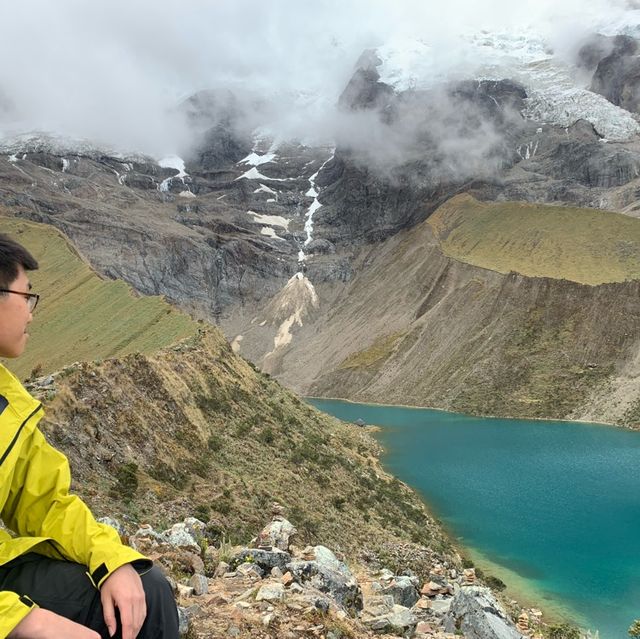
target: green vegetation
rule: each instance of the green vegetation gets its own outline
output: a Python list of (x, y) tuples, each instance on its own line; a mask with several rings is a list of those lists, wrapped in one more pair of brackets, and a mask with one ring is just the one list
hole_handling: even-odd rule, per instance
[(548, 639), (580, 639), (580, 631), (574, 626), (564, 623), (566, 624), (552, 625), (547, 628), (545, 634)]
[[(615, 371), (612, 363), (592, 364), (579, 364), (575, 355), (573, 364), (567, 354), (574, 354), (576, 337), (582, 332), (574, 326), (576, 320), (575, 316), (558, 317), (555, 323), (549, 322), (545, 315), (550, 309), (523, 309), (520, 317), (514, 318), (511, 324), (514, 328), (497, 354), (501, 366), (493, 370), (493, 375), (474, 378), (474, 383), (457, 396), (451, 405), (453, 409), (474, 414), (495, 415), (506, 415), (516, 417), (542, 417), (567, 415), (587, 397), (593, 390), (607, 381)], [(452, 361), (451, 368), (463, 365), (458, 361)], [(612, 350), (607, 359), (614, 360), (616, 353)], [(615, 349), (615, 344), (609, 344), (610, 349)]]
[(125, 501), (130, 501), (135, 495), (138, 489), (138, 479), (137, 475), (138, 467), (135, 462), (128, 462), (119, 466), (115, 474), (117, 485), (112, 489), (115, 495), (119, 496)]
[(640, 279), (640, 220), (621, 214), (599, 210), (509, 202), (501, 203), (482, 203), (467, 195), (453, 197), (429, 218), (429, 223), (440, 242), (443, 252), (454, 259), (502, 273), (516, 272), (531, 277), (545, 277), (570, 280), (589, 285)]
[(390, 356), (399, 342), (404, 336), (406, 332), (398, 332), (393, 334), (379, 337), (373, 344), (366, 349), (352, 354), (345, 359), (340, 365), (338, 370), (354, 368), (367, 367), (383, 364)]
[(135, 352), (151, 353), (197, 332), (197, 324), (186, 315), (171, 306), (162, 297), (140, 297), (124, 282), (106, 280), (97, 275), (60, 232), (50, 226), (11, 218), (0, 217), (0, 232), (6, 233), (27, 247), (40, 263), (41, 269), (30, 273), (34, 291), (42, 295), (30, 329), (30, 345), (22, 357), (11, 364), (11, 368), (22, 380), (33, 373), (41, 375), (57, 370), (71, 363), (120, 356)]

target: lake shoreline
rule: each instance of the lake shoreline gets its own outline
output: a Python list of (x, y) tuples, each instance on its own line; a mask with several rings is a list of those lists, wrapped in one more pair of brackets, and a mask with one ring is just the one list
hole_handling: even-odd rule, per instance
[[(559, 422), (573, 424), (581, 424), (602, 426), (629, 431), (636, 432), (640, 429), (604, 421), (587, 421), (575, 419), (544, 417), (515, 417), (487, 414), (479, 414), (467, 413), (448, 409), (429, 406), (422, 406), (406, 404), (390, 404), (386, 403), (357, 401), (338, 397), (318, 396), (313, 396), (305, 395), (301, 396), (304, 400), (339, 401), (355, 405), (362, 404), (366, 404), (371, 406), (391, 408), (401, 408), (413, 410), (429, 410), (447, 413), (454, 413), (465, 417), (487, 419), (496, 419), (512, 421), (553, 422)], [(366, 426), (376, 426), (374, 425), (366, 424)]]
[[(439, 507), (437, 494), (432, 498), (425, 493), (425, 487), (410, 474), (403, 473), (393, 460), (399, 451), (406, 450), (407, 442), (393, 436), (396, 426), (387, 413), (381, 412), (378, 420), (376, 409), (397, 410), (406, 410), (405, 423), (415, 423), (420, 425), (421, 421), (412, 417), (412, 411), (441, 414), (446, 423), (445, 415), (453, 416), (454, 420), (451, 424), (455, 427), (453, 433), (464, 427), (456, 421), (456, 416), (467, 419), (506, 422), (514, 421), (525, 422), (522, 429), (511, 429), (508, 424), (496, 424), (493, 428), (502, 428), (504, 433), (512, 432), (504, 441), (502, 435), (496, 440), (497, 430), (491, 441), (501, 441), (502, 446), (497, 452), (500, 462), (493, 460), (501, 465), (513, 456), (506, 451), (513, 450), (518, 463), (510, 476), (515, 477), (520, 475), (520, 463), (531, 457), (526, 451), (538, 451), (542, 441), (556, 441), (555, 432), (560, 439), (564, 437), (562, 425), (577, 427), (595, 427), (589, 436), (588, 441), (594, 438), (605, 443), (616, 431), (615, 439), (636, 437), (637, 429), (607, 423), (565, 419), (537, 418), (526, 419), (470, 415), (437, 408), (391, 404), (357, 402), (349, 400), (320, 397), (304, 397), (308, 402), (335, 402), (349, 408), (342, 412), (329, 413), (349, 423), (353, 423), (360, 419), (364, 421), (367, 429), (378, 441), (384, 452), (381, 461), (386, 470), (397, 477), (418, 494), (430, 515), (435, 519), (461, 555), (469, 559), (487, 576), (492, 575), (506, 583), (506, 590), (500, 593), (500, 599), (513, 610), (513, 606), (527, 609), (531, 615), (531, 608), (540, 610), (546, 623), (555, 624), (567, 622), (584, 630), (599, 628), (602, 637), (611, 639), (624, 624), (633, 620), (629, 609), (622, 610), (616, 621), (616, 633), (611, 634), (611, 627), (604, 623), (601, 615), (592, 615), (590, 609), (585, 607), (582, 602), (572, 596), (568, 599), (562, 596), (563, 586), (555, 580), (557, 575), (562, 576), (562, 572), (547, 572), (547, 578), (542, 579), (528, 574), (527, 570), (520, 571), (517, 564), (510, 561), (511, 551), (497, 549), (497, 556), (491, 549), (478, 550), (477, 543), (456, 525), (456, 521), (449, 521), (451, 512)], [(445, 447), (439, 455), (445, 465), (440, 472), (449, 467), (449, 471), (467, 475), (477, 460), (481, 459), (480, 466), (485, 466), (488, 470), (489, 457), (484, 458), (483, 453), (471, 446), (464, 457), (466, 465), (460, 466), (460, 454), (467, 439), (461, 439), (459, 435), (455, 442), (457, 447), (447, 453)], [(573, 468), (574, 463), (578, 464), (577, 471), (584, 460), (583, 449), (578, 447), (569, 465), (562, 465), (564, 477), (567, 473), (567, 468)], [(544, 439), (528, 433), (537, 422), (547, 434)], [(496, 530), (503, 528), (510, 515), (502, 514)], [(529, 441), (514, 449), (504, 442)], [(462, 476), (458, 474), (450, 477), (450, 485), (454, 486)], [(571, 446), (561, 445), (560, 450), (574, 450), (574, 439)], [(433, 464), (422, 457), (418, 456), (420, 468), (424, 463)], [(536, 457), (536, 472), (530, 472), (529, 476), (534, 476), (539, 470), (539, 462)], [(438, 438), (436, 446), (440, 452), (443, 441)], [(576, 531), (575, 522), (570, 522), (570, 530)], [(476, 516), (468, 520), (475, 528)], [(552, 422), (559, 422), (559, 431), (554, 428)], [(541, 498), (544, 503), (549, 502), (544, 493)], [(551, 521), (547, 518), (539, 518), (535, 521)], [(591, 535), (586, 538), (596, 539), (599, 535)], [(609, 573), (609, 579), (615, 579), (614, 573)], [(598, 603), (603, 604), (607, 599), (598, 599)], [(524, 453), (524, 457), (518, 457), (517, 451)], [(637, 464), (637, 454), (633, 453), (633, 458)], [(595, 474), (602, 477), (602, 469)], [(503, 553), (505, 558), (504, 563), (500, 563)], [(530, 422), (530, 428), (526, 428), (526, 422)], [(582, 512), (588, 512), (588, 508), (582, 508)], [(435, 414), (436, 423), (441, 421)], [(362, 414), (357, 408), (362, 405)], [(487, 471), (483, 468), (480, 477)], [(615, 575), (621, 575), (620, 571), (616, 570)], [(487, 527), (481, 517), (486, 532)], [(522, 548), (530, 547), (525, 543)], [(318, 406), (319, 410), (327, 410)], [(600, 446), (596, 450), (603, 450)], [(616, 428), (604, 428), (612, 426)], [(605, 435), (608, 431), (611, 435)], [(454, 466), (450, 467), (452, 461)]]

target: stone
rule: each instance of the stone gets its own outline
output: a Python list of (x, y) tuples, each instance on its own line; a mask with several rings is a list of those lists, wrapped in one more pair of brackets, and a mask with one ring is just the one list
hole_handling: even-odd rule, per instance
[(294, 582), (290, 587), (289, 590), (293, 593), (299, 594), (303, 592), (304, 588), (299, 584)]
[(403, 635), (408, 634), (414, 629), (417, 624), (417, 620), (414, 614), (408, 609), (402, 606), (394, 605), (393, 610), (384, 615), (364, 620), (364, 624), (371, 629), (375, 631), (383, 631), (386, 633), (390, 633)]
[(256, 597), (256, 601), (283, 601), (285, 594), (285, 590), (283, 584), (279, 583), (266, 583), (258, 591)]
[(425, 597), (421, 597), (416, 603), (414, 607), (420, 610), (426, 610), (431, 608), (432, 607), (432, 603), (429, 599)]
[(407, 608), (413, 607), (420, 597), (412, 578), (408, 576), (397, 576), (383, 591), (384, 593), (390, 595), (393, 599), (394, 603)]
[(181, 606), (177, 607), (178, 614), (179, 628), (179, 632), (180, 636), (186, 635), (189, 629), (189, 621), (187, 613), (185, 608)]
[(190, 579), (189, 584), (193, 589), (193, 593), (198, 596), (203, 595), (208, 593), (208, 580), (204, 575), (200, 574), (194, 574)]
[(204, 562), (200, 556), (200, 555), (188, 551), (184, 552), (184, 556), (188, 563), (190, 568), (194, 574), (204, 574), (205, 570)]
[(258, 547), (266, 546), (278, 549), (285, 552), (289, 551), (291, 538), (297, 534), (297, 530), (290, 522), (280, 515), (275, 515), (270, 523), (262, 530), (258, 536), (257, 543)]
[(164, 537), (161, 533), (156, 532), (149, 524), (142, 524), (135, 533), (130, 537), (135, 538), (147, 538), (152, 539), (158, 542), (158, 543), (162, 543), (166, 541)]
[(330, 595), (338, 605), (350, 610), (356, 611), (362, 609), (362, 592), (356, 580), (346, 565), (338, 560), (331, 550), (323, 546), (317, 546), (312, 549), (315, 559), (310, 561), (296, 560), (287, 564), (287, 568), (298, 582), (309, 585), (322, 592)]
[(236, 572), (240, 575), (246, 577), (250, 577), (256, 579), (260, 579), (264, 576), (265, 572), (262, 568), (256, 564), (249, 562), (239, 565)]
[(227, 562), (221, 561), (216, 568), (214, 573), (214, 577), (218, 578), (224, 575), (230, 571), (230, 566)]
[(287, 587), (294, 583), (294, 578), (290, 571), (287, 571), (283, 576), (282, 574), (281, 580), (284, 586)]
[(476, 574), (474, 568), (470, 568), (463, 571), (463, 585), (473, 585), (476, 580)]
[(169, 529), (163, 532), (162, 535), (165, 539), (167, 543), (179, 548), (186, 548), (195, 552), (200, 553), (200, 547), (196, 539), (192, 530), (184, 523), (179, 523), (174, 525)]
[(506, 613), (488, 588), (470, 586), (460, 589), (452, 599), (449, 613), (445, 616), (444, 627), (447, 632), (461, 631), (467, 639), (521, 639), (522, 635), (516, 628)]
[(374, 597), (369, 597), (365, 600), (362, 612), (363, 616), (378, 617), (391, 613), (395, 604), (393, 598), (390, 596), (376, 596)]
[(436, 615), (441, 617), (449, 613), (451, 609), (453, 598), (438, 598), (430, 601), (430, 608), (432, 612)]
[(190, 597), (192, 596), (194, 592), (194, 588), (192, 586), (188, 586), (180, 583), (177, 583), (177, 591), (179, 596), (184, 597)]
[(389, 570), (388, 569), (384, 569), (380, 571), (380, 579), (383, 581), (390, 581), (394, 578), (394, 574)]
[(102, 517), (97, 520), (98, 522), (109, 526), (116, 530), (116, 531), (121, 538), (126, 534), (125, 530), (118, 520), (112, 518), (107, 516), (108, 517)]
[(416, 625), (415, 632), (419, 634), (423, 634), (432, 633), (434, 629), (432, 625), (424, 621), (421, 621)]
[(270, 572), (272, 568), (277, 567), (284, 571), (286, 566), (291, 560), (291, 556), (289, 553), (276, 548), (269, 550), (257, 548), (253, 549), (244, 548), (235, 555), (233, 562), (236, 566), (249, 561), (259, 566), (264, 572)]
[(529, 617), (525, 610), (520, 615), (516, 624), (516, 628), (520, 633), (525, 635), (528, 634), (529, 628)]
[(169, 575), (164, 575), (167, 580), (171, 588), (174, 593), (177, 591), (177, 583), (175, 579)]
[(253, 598), (257, 591), (257, 587), (252, 587), (248, 589), (247, 589), (236, 598), (236, 602), (241, 601), (246, 601), (250, 599), (251, 598)]
[(270, 573), (272, 577), (281, 579), (284, 575), (282, 570), (278, 567), (273, 567)]

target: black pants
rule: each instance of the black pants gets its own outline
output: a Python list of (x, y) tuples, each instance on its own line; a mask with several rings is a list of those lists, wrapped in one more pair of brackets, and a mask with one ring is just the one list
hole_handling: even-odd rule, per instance
[[(0, 567), (0, 590), (10, 591), (27, 596), (42, 608), (56, 613), (100, 633), (102, 639), (110, 639), (104, 620), (99, 591), (93, 585), (86, 573), (87, 568), (78, 564), (50, 559), (35, 553), (29, 553)], [(141, 571), (141, 577), (146, 596), (147, 617), (137, 639), (178, 639), (178, 621), (176, 604), (169, 584), (158, 568), (154, 567), (147, 571)], [(115, 638), (121, 639), (121, 630), (119, 626)]]

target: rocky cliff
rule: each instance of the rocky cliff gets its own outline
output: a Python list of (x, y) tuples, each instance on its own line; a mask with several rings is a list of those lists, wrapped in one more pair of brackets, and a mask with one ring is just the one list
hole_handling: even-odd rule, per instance
[[(122, 278), (144, 294), (160, 294), (197, 317), (217, 321), (238, 351), (300, 391), (415, 404), (512, 415), (547, 416), (587, 415), (607, 421), (633, 423), (635, 395), (626, 379), (634, 379), (635, 325), (627, 311), (615, 313), (612, 295), (633, 309), (633, 283), (592, 285), (572, 276), (573, 267), (539, 278), (514, 266), (517, 276), (493, 265), (461, 264), (424, 223), (449, 199), (465, 192), (486, 203), (511, 201), (607, 209), (637, 216), (640, 160), (637, 124), (631, 115), (592, 91), (572, 100), (562, 117), (544, 100), (539, 86), (521, 79), (464, 80), (408, 90), (383, 81), (381, 57), (369, 51), (360, 60), (339, 101), (341, 113), (354, 132), (365, 127), (366, 137), (347, 132), (331, 146), (317, 147), (272, 140), (247, 128), (240, 100), (228, 93), (199, 93), (183, 105), (200, 136), (200, 145), (184, 158), (146, 158), (38, 136), (5, 141), (0, 158), (0, 201), (9, 215), (45, 222), (64, 230), (97, 270), (109, 278)], [(611, 51), (617, 56), (635, 55), (633, 46), (601, 39), (580, 53), (583, 66), (592, 74)], [(620, 236), (615, 261), (622, 263), (637, 249)], [(603, 400), (607, 382), (620, 384), (618, 408)], [(498, 252), (503, 250), (478, 228), (472, 241)], [(521, 249), (543, 260), (555, 260), (532, 241)], [(576, 235), (591, 227), (575, 215)], [(495, 327), (494, 341), (486, 342), (489, 327)], [(470, 361), (462, 353), (476, 353)]]

